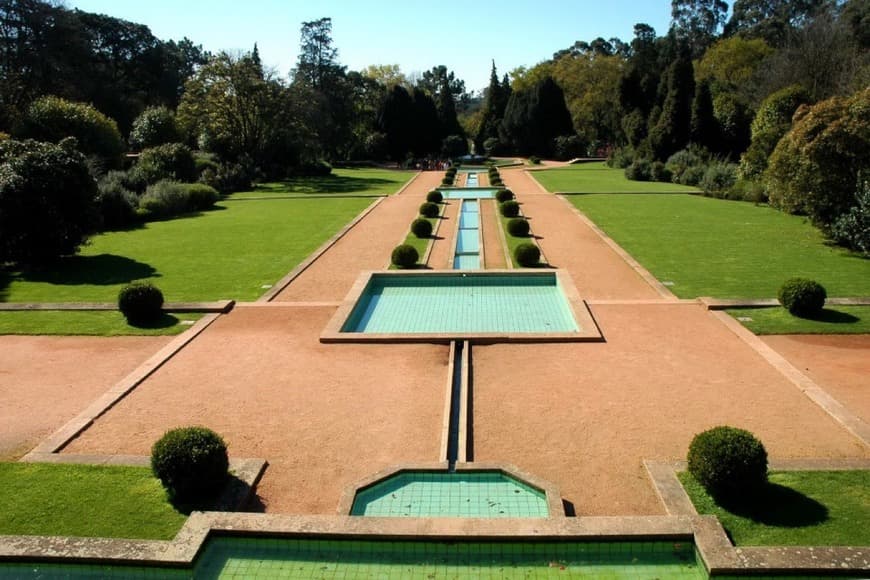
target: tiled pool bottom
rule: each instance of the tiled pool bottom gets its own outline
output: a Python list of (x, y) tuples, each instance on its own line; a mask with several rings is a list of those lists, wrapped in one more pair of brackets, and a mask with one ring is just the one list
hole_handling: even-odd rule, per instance
[(439, 189), (445, 199), (494, 199), (497, 189), (482, 188), (474, 187), (465, 187), (461, 188), (449, 188)]
[(410, 472), (400, 473), (358, 492), (351, 511), (351, 515), (395, 517), (464, 517), (487, 518), (510, 517), (549, 517), (549, 511), (545, 494), (540, 490), (500, 472), (460, 472), (455, 473), (439, 472)]
[(509, 275), (457, 274), (448, 275), (385, 275), (373, 274), (341, 329), (345, 333), (568, 333), (580, 330), (556, 276), (551, 273), (540, 275)]
[(645, 543), (614, 543), (426, 542), (403, 541), (399, 542), (320, 540), (215, 538), (208, 545), (195, 572), (197, 578), (418, 578), (587, 578), (630, 579), (666, 578), (677, 580), (702, 579), (708, 576), (698, 560), (692, 543), (651, 542)]

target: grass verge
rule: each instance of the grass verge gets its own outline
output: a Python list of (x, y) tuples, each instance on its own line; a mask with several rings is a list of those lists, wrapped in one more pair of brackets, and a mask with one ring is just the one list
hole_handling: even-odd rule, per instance
[(161, 485), (148, 468), (141, 467), (11, 463), (0, 463), (0, 534), (19, 535), (58, 535), (88, 537), (127, 538), (165, 540), (174, 537), (187, 518), (171, 506)]
[(121, 287), (134, 280), (149, 279), (160, 288), (168, 302), (209, 301), (224, 299), (254, 300), (371, 203), (370, 199), (342, 198), (221, 202), (215, 210), (167, 221), (149, 223), (140, 228), (96, 235), (79, 255), (62, 259), (52, 267), (29, 272), (0, 270), (0, 302), (114, 302)]
[(687, 472), (680, 473), (679, 478), (699, 513), (716, 515), (737, 546), (869, 546), (870, 540), (870, 473), (866, 470), (848, 471), (804, 471), (770, 472), (769, 485), (757, 501), (738, 506), (721, 507), (709, 496), (701, 485)]
[(870, 260), (838, 247), (827, 245), (821, 233), (800, 217), (785, 214), (765, 206), (689, 195), (600, 195), (566, 196), (569, 201), (584, 213), (660, 280), (674, 282), (670, 289), (681, 298), (708, 296), (723, 298), (772, 298), (786, 279), (796, 277), (812, 278), (825, 286), (829, 297), (853, 297), (870, 295)]
[(533, 172), (532, 176), (548, 190), (552, 192), (585, 193), (686, 193), (699, 192), (697, 188), (670, 183), (633, 181), (626, 178), (624, 174), (624, 170), (607, 167), (604, 162), (591, 162)]
[(138, 327), (129, 325), (123, 315), (117, 311), (0, 311), (0, 335), (63, 335), (86, 336), (145, 336), (176, 335), (190, 328), (191, 324), (203, 316), (195, 313), (164, 313), (160, 319), (146, 327)]
[[(782, 307), (730, 309), (726, 312), (737, 320), (756, 335), (791, 334), (870, 334), (870, 306), (848, 306), (832, 305), (825, 308), (816, 319), (807, 319), (794, 316)], [(740, 318), (751, 318), (751, 320), (740, 320)]]
[(315, 195), (320, 196), (362, 196), (373, 197), (390, 195), (398, 191), (417, 172), (372, 168), (337, 168), (330, 175), (315, 177), (298, 177), (276, 182), (259, 184), (251, 191), (234, 193), (230, 198), (234, 200), (253, 199), (268, 197), (303, 197)]
[[(419, 238), (410, 231), (411, 222), (408, 224), (409, 230), (405, 240), (401, 243), (413, 246), (417, 250), (421, 263), (424, 258), (429, 244), (433, 239), (433, 237)], [(436, 230), (446, 210), (446, 204), (439, 204), (439, 217), (433, 218), (427, 218), (421, 215), (415, 217), (412, 222), (418, 218), (426, 219), (432, 226), (433, 236), (445, 237), (445, 232), (441, 232), (440, 230)], [(389, 269), (398, 269), (395, 265), (391, 264)]]

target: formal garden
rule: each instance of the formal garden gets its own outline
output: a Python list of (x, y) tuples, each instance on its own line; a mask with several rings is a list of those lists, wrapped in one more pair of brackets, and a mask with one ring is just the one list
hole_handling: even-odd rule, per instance
[[(339, 61), (330, 18), (301, 23), (299, 59), (287, 80), (263, 64), (258, 50), (211, 53), (187, 39), (161, 41), (145, 26), (40, 0), (0, 4), (0, 19), (21, 43), (0, 43), (0, 375), (0, 573), (61, 574), (87, 562), (122, 577), (126, 565), (196, 576), (200, 566), (263, 560), (255, 535), (332, 541), (308, 559), (306, 542), (267, 560), (367, 566), (382, 561), (348, 556), (398, 535), (442, 547), (445, 536), (461, 547), (457, 576), (479, 564), (473, 543), (497, 534), (517, 543), (554, 537), (561, 548), (541, 542), (511, 565), (585, 572), (566, 552), (600, 543), (605, 566), (650, 565), (657, 577), (796, 573), (866, 575), (870, 524), (870, 258), (870, 100), (866, 2), (796, 3), (777, 11), (756, 2), (715, 3), (673, 0), (671, 29), (665, 36), (639, 22), (632, 40), (579, 41), (544, 61), (500, 76), (493, 60), (488, 87), (476, 93), (443, 64), (407, 76), (394, 64), (351, 71)], [(466, 510), (468, 525), (445, 518), (369, 521), (349, 507), (357, 494), (386, 484), (389, 474), (422, 473), (438, 493), (454, 493), (465, 470), (509, 474), (546, 512), (510, 512), (487, 500), (505, 525)], [(422, 566), (414, 550), (397, 541), (385, 565)], [(244, 536), (231, 556), (213, 556), (210, 536)], [(366, 330), (380, 306), (392, 306), (388, 330)], [(32, 66), (35, 58), (53, 62), (57, 75)], [(809, 54), (826, 55), (818, 68), (806, 62)], [(542, 286), (553, 304), (537, 301)]]

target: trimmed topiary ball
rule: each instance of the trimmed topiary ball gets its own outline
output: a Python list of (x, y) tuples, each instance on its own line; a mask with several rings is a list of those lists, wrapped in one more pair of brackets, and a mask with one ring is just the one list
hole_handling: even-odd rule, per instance
[(431, 236), (433, 229), (431, 222), (424, 218), (417, 218), (412, 222), (411, 229), (412, 233), (418, 238), (427, 238)]
[(441, 185), (444, 186), (452, 186), (454, 181), (455, 180), (451, 177), (446, 177), (442, 179)]
[(494, 178), (490, 179), (490, 185), (497, 187), (501, 187), (504, 185), (502, 180), (499, 176)]
[(507, 223), (507, 230), (512, 237), (528, 237), (530, 229), (529, 222), (524, 218), (511, 218)]
[(122, 288), (118, 296), (118, 307), (129, 323), (134, 324), (142, 324), (156, 321), (161, 317), (164, 300), (163, 294), (157, 287), (146, 281), (136, 281)]
[(514, 199), (514, 194), (510, 190), (506, 189), (501, 189), (496, 192), (495, 198), (496, 197), (497, 202), (502, 203)]
[(433, 218), (437, 217), (440, 211), (439, 206), (435, 203), (426, 201), (422, 204), (419, 209), (419, 213), (424, 216), (428, 218)]
[(410, 268), (417, 264), (419, 257), (419, 252), (412, 246), (405, 243), (394, 248), (391, 255), (391, 263), (400, 268)]
[(719, 498), (730, 498), (738, 494), (755, 492), (767, 482), (767, 453), (762, 443), (748, 431), (728, 426), (719, 426), (698, 434), (693, 438), (688, 451), (688, 472), (713, 496)]
[(502, 216), (510, 218), (517, 217), (519, 213), (520, 206), (519, 206), (518, 202), (511, 200), (503, 202), (499, 206), (500, 212)]
[(174, 501), (185, 501), (195, 499), (199, 496), (211, 494), (221, 489), (228, 477), (228, 458), (226, 445), (222, 438), (213, 431), (203, 427), (187, 427), (169, 430), (153, 445), (151, 453), (151, 467), (154, 474), (162, 483)]
[(540, 250), (534, 243), (524, 243), (517, 246), (514, 251), (514, 260), (522, 267), (533, 267), (539, 264), (540, 258)]
[(803, 317), (809, 317), (817, 315), (822, 311), (827, 296), (825, 288), (820, 284), (812, 280), (800, 278), (793, 278), (786, 281), (779, 290), (778, 295), (779, 302), (793, 315)]
[(443, 200), (443, 196), (441, 192), (436, 190), (433, 190), (428, 193), (426, 198), (427, 202), (436, 203), (441, 203)]

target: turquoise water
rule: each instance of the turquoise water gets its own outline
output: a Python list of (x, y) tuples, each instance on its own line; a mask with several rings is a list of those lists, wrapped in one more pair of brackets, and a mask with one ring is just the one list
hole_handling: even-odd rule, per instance
[(478, 173), (468, 173), (466, 179), (466, 184), (465, 182), (466, 187), (479, 187), (479, 180)]
[(455, 249), (453, 268), (459, 270), (481, 269), (480, 252), (480, 236), (479, 199), (464, 199), (461, 203), (459, 218), (459, 226)]
[(441, 189), (439, 190), (445, 199), (493, 199), (498, 189), (474, 188), (463, 188)]
[(196, 571), (197, 578), (360, 578), (402, 579), (485, 578), (577, 578), (699, 580), (707, 577), (704, 568), (697, 558), (693, 544), (665, 542), (630, 543), (436, 542), (381, 542), (373, 541), (216, 538), (210, 542)]
[(548, 517), (549, 513), (545, 493), (501, 472), (409, 472), (398, 474), (359, 492), (355, 498), (351, 514), (361, 516), (406, 517), (464, 517), (487, 518), (510, 517)]
[(531, 275), (492, 275), (455, 273), (455, 275), (373, 275), (341, 332), (388, 333), (466, 333), (512, 333), (577, 332), (578, 328), (568, 303), (554, 274)]

